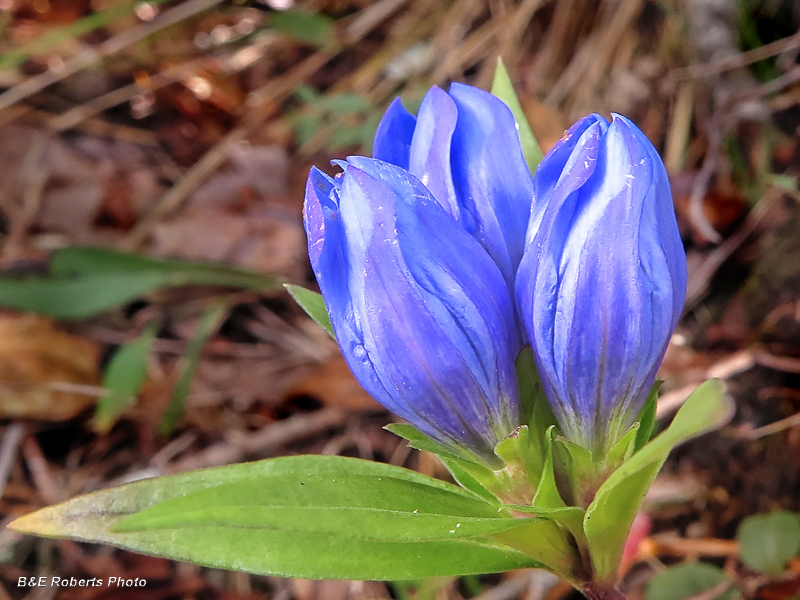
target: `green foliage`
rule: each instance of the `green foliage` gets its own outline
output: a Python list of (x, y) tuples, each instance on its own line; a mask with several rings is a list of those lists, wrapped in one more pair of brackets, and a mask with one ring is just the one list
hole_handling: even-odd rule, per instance
[(328, 147), (333, 150), (351, 147), (361, 148), (368, 153), (383, 112), (375, 109), (366, 97), (355, 93), (337, 93), (321, 94), (306, 84), (299, 86), (295, 94), (304, 104), (301, 110), (290, 117), (289, 121), (297, 136), (297, 140), (300, 145), (305, 145), (322, 132), (328, 136)]
[(99, 401), (96, 407), (93, 426), (98, 433), (107, 433), (113, 426), (122, 413), (135, 402), (135, 398), (144, 382), (147, 374), (147, 360), (158, 330), (160, 323), (154, 323), (149, 326), (140, 337), (133, 341), (120, 347), (112, 357), (104, 373), (102, 385), (108, 392)]
[(275, 289), (277, 279), (267, 275), (220, 265), (195, 262), (158, 259), (99, 248), (72, 247), (57, 251), (52, 255), (49, 277), (0, 278), (0, 306), (34, 312), (61, 319), (76, 319), (87, 318), (129, 302), (148, 293), (161, 289), (191, 284), (222, 286), (258, 290)]
[(535, 560), (493, 540), (488, 536), (534, 523), (538, 520), (513, 518), (458, 487), (398, 467), (334, 456), (295, 456), (212, 469), (142, 481), (80, 497), (17, 519), (10, 527), (20, 531), (47, 536), (102, 542), (151, 554), (195, 562), (203, 565), (274, 575), (313, 578), (376, 579), (413, 579), (432, 576), (472, 574), (538, 566)]
[(495, 72), (491, 89), (491, 93), (505, 102), (509, 107), (514, 115), (517, 125), (522, 151), (531, 173), (535, 171), (543, 156), (541, 149), (533, 133), (513, 87), (510, 77), (501, 59), (499, 59)]
[(768, 514), (754, 515), (747, 518), (740, 525), (737, 536), (740, 546), (741, 561), (747, 566), (771, 575), (778, 575), (783, 573), (789, 560), (800, 554), (800, 517), (797, 513), (785, 511)]
[[(683, 600), (696, 597), (727, 581), (728, 577), (722, 570), (711, 565), (697, 562), (693, 563), (677, 565), (655, 575), (650, 582), (644, 600)], [(738, 600), (741, 596), (735, 588), (720, 591), (718, 595), (702, 596), (707, 600)]]
[[(63, 43), (70, 41), (132, 15), (140, 0), (119, 3), (115, 3), (101, 10), (96, 11), (82, 18), (61, 27), (56, 28), (42, 35), (35, 36), (22, 47), (5, 52), (0, 57), (0, 70), (4, 70), (19, 66), (32, 57), (42, 55), (56, 48)], [(164, 4), (170, 0), (152, 0), (152, 5)]]
[(334, 339), (335, 337), (329, 315), (323, 298), (321, 294), (297, 285), (288, 284), (284, 284), (285, 288), (290, 295), (304, 311)]
[(183, 412), (187, 395), (199, 361), (202, 349), (208, 339), (219, 326), (227, 313), (229, 308), (229, 303), (224, 300), (218, 300), (208, 307), (200, 319), (194, 335), (190, 341), (187, 349), (187, 353), (183, 360), (180, 377), (172, 391), (169, 404), (163, 416), (158, 432), (165, 437), (169, 435)]
[(284, 10), (271, 13), (271, 26), (274, 30), (300, 41), (320, 47), (336, 50), (339, 45), (335, 34), (334, 21), (326, 15), (295, 10)]
[(681, 408), (667, 429), (643, 447), (608, 477), (598, 490), (594, 499), (587, 509), (584, 521), (584, 527), (597, 580), (612, 581), (616, 579), (616, 572), (628, 533), (646, 492), (672, 449), (680, 443), (720, 426), (729, 420), (733, 409), (732, 404), (725, 392), (725, 384), (718, 380), (709, 380), (698, 387)]

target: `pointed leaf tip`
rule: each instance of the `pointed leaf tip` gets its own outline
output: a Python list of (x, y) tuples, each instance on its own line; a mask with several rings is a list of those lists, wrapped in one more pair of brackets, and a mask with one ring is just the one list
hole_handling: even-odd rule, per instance
[(539, 144), (532, 131), (523, 109), (514, 90), (513, 85), (501, 57), (499, 56), (490, 92), (505, 103), (511, 110), (517, 125), (520, 142), (525, 160), (532, 174), (544, 156)]

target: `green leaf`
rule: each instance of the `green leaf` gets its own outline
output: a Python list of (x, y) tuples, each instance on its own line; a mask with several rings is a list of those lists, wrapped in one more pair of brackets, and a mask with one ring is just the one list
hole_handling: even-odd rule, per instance
[(6, 307), (33, 312), (60, 319), (82, 319), (124, 304), (154, 290), (167, 286), (167, 279), (162, 273), (146, 272), (132, 274), (126, 273), (91, 276), (83, 276), (76, 280), (48, 278), (0, 279), (0, 307)]
[(299, 41), (304, 42), (320, 47), (336, 48), (338, 44), (336, 38), (333, 20), (326, 15), (292, 10), (276, 11), (272, 13), (270, 23), (272, 28)]
[(215, 301), (203, 314), (200, 319), (193, 337), (188, 344), (187, 353), (182, 362), (180, 376), (172, 391), (169, 404), (163, 415), (159, 428), (159, 434), (163, 436), (169, 436), (183, 412), (186, 398), (199, 362), (201, 351), (207, 340), (221, 324), (229, 309), (229, 302), (223, 299)]
[(521, 527), (498, 533), (492, 536), (505, 544), (528, 554), (555, 573), (570, 581), (580, 569), (581, 558), (577, 549), (570, 539), (567, 533), (553, 521), (549, 519), (539, 519), (528, 523)]
[(88, 495), (22, 517), (10, 525), (16, 530), (39, 535), (105, 543), (142, 552), (211, 566), (264, 574), (320, 579), (335, 578), (369, 580), (404, 579), (501, 571), (540, 565), (528, 556), (488, 538), (488, 534), (529, 525), (537, 520), (501, 517), (496, 507), (453, 485), (394, 466), (334, 456), (294, 456), (187, 473), (138, 482)]
[(50, 265), (51, 274), (47, 277), (13, 278), (0, 278), (0, 306), (35, 312), (62, 319), (82, 319), (124, 304), (155, 290), (189, 284), (212, 285), (258, 290), (274, 289), (276, 278), (248, 271), (215, 264), (156, 259), (106, 249), (74, 247), (54, 252)]
[(499, 57), (491, 89), (491, 93), (506, 103), (513, 113), (517, 126), (522, 151), (529, 169), (533, 173), (543, 158), (543, 154), (538, 143), (533, 134), (527, 119), (515, 92), (510, 78), (502, 61)]
[(611, 474), (598, 490), (585, 515), (584, 526), (596, 578), (601, 581), (612, 581), (616, 579), (618, 566), (628, 533), (646, 492), (671, 450), (680, 443), (721, 426), (729, 420), (733, 411), (733, 405), (726, 393), (724, 383), (719, 380), (709, 380), (697, 388), (681, 408), (667, 429), (643, 447)]
[(284, 287), (290, 295), (305, 312), (319, 325), (328, 332), (331, 337), (335, 339), (332, 324), (323, 298), (321, 294), (297, 285), (289, 284), (284, 284)]
[(97, 405), (92, 426), (96, 432), (103, 434), (110, 430), (124, 411), (134, 404), (137, 395), (146, 378), (148, 357), (160, 325), (160, 321), (150, 325), (139, 338), (120, 347), (111, 359), (104, 373), (102, 385), (109, 392), (100, 399)]
[(276, 288), (276, 277), (219, 264), (155, 258), (107, 249), (88, 247), (72, 247), (56, 251), (51, 258), (50, 269), (53, 275), (59, 277), (73, 277), (95, 275), (107, 275), (117, 273), (158, 273), (164, 276), (168, 285), (173, 286), (192, 284), (242, 288), (260, 291)]
[(371, 107), (371, 103), (367, 97), (356, 93), (341, 93), (337, 94), (331, 94), (325, 97), (321, 103), (324, 108), (335, 115), (349, 115), (367, 112)]
[[(653, 577), (648, 586), (645, 596), (645, 600), (683, 600), (696, 597), (729, 580), (728, 576), (721, 569), (705, 563), (695, 562), (697, 563), (682, 564), (671, 567)], [(736, 600), (741, 597), (738, 591), (735, 588), (721, 591), (718, 595), (708, 596), (703, 596), (705, 600)]]
[(741, 561), (747, 566), (771, 575), (779, 575), (784, 572), (788, 561), (796, 556), (800, 555), (800, 517), (797, 513), (785, 511), (768, 514), (756, 515), (746, 518), (740, 525), (737, 536), (740, 546)]

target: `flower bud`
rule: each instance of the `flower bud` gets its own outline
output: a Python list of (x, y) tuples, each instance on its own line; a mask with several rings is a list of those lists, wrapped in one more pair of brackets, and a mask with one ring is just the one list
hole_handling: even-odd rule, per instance
[(462, 84), (453, 83), (448, 94), (436, 86), (425, 95), (416, 118), (407, 112), (398, 99), (390, 106), (377, 131), (373, 151), (375, 158), (400, 166), (418, 178), (450, 215), (478, 240), (499, 267), (512, 292), (515, 273), (522, 255), (533, 195), (532, 178), (524, 159), (513, 114), (501, 100), (485, 91)]
[(642, 407), (683, 309), (686, 287), (686, 261), (675, 217), (668, 178), (658, 153), (640, 130), (627, 119), (615, 114), (612, 123), (595, 114), (577, 123), (543, 160), (534, 177), (534, 204), (523, 257), (516, 278), (517, 305), (535, 355), (537, 367), (550, 403), (565, 437), (591, 450), (599, 459), (635, 420)]
[(306, 187), (305, 220), (310, 258), (345, 359), (359, 382), (374, 398), (428, 436), (456, 452), (496, 463), (493, 447), (519, 425), (518, 392), (513, 361), (519, 346), (512, 298), (499, 269), (479, 243), (464, 230), (416, 177), (399, 167), (373, 158), (351, 157), (342, 165), (346, 172), (333, 179), (313, 168)]

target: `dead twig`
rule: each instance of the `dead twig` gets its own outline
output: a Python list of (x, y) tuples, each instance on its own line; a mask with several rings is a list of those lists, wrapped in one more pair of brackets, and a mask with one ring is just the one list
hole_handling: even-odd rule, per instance
[(679, 80), (703, 78), (719, 74), (726, 71), (746, 66), (772, 56), (793, 50), (800, 49), (800, 32), (791, 36), (762, 46), (746, 52), (728, 56), (702, 64), (693, 65), (672, 71), (669, 76), (675, 80)]
[[(708, 292), (711, 280), (718, 269), (757, 229), (772, 207), (783, 195), (783, 190), (774, 185), (768, 189), (764, 195), (751, 211), (735, 233), (727, 239), (705, 258), (699, 268), (693, 270), (688, 281), (685, 308), (686, 312), (691, 311)], [(699, 202), (702, 203), (702, 196)]]
[(25, 429), (23, 425), (19, 423), (12, 423), (4, 431), (0, 445), (0, 497), (2, 497), (4, 490), (9, 478), (22, 440), (25, 434)]
[(797, 413), (788, 417), (759, 428), (752, 430), (742, 437), (748, 440), (755, 440), (800, 425), (800, 413)]
[(233, 146), (243, 141), (249, 131), (249, 127), (243, 125), (238, 127), (229, 133), (212, 148), (179, 179), (176, 183), (161, 199), (154, 209), (138, 222), (136, 226), (124, 237), (119, 245), (123, 250), (134, 250), (146, 241), (153, 228), (160, 220), (173, 213), (196, 188), (203, 181), (217, 170), (227, 159)]
[(704, 159), (693, 186), (689, 201), (689, 219), (695, 229), (709, 241), (718, 245), (723, 239), (707, 219), (704, 213), (704, 200), (717, 166), (718, 159), (722, 148), (723, 128), (721, 114), (718, 110), (709, 121), (707, 128), (708, 145)]
[(700, 557), (738, 557), (740, 550), (739, 544), (736, 540), (715, 539), (658, 538), (648, 538), (642, 542), (640, 553), (655, 556), (685, 557), (689, 556)]
[(273, 423), (256, 433), (248, 434), (232, 433), (229, 441), (215, 445), (182, 460), (168, 465), (166, 469), (170, 472), (179, 472), (242, 461), (248, 455), (255, 454), (263, 456), (285, 444), (316, 435), (323, 431), (343, 425), (347, 418), (347, 412), (330, 408), (303, 415), (297, 415), (283, 421)]
[(45, 159), (48, 137), (41, 132), (37, 132), (23, 159), (19, 174), (19, 178), (22, 189), (22, 201), (20, 210), (12, 216), (10, 231), (2, 251), (2, 261), (14, 260), (23, 245), (26, 234), (38, 215), (45, 186), (49, 178), (49, 169)]
[(24, 441), (22, 445), (23, 454), (35, 486), (45, 504), (56, 504), (66, 499), (63, 493), (59, 488), (50, 472), (47, 461), (36, 438), (32, 436), (28, 436)]

